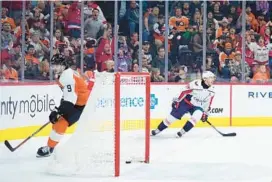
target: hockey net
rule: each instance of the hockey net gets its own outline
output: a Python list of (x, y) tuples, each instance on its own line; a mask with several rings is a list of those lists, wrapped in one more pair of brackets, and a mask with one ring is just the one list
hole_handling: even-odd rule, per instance
[[(96, 73), (95, 83), (87, 103), (78, 123), (75, 131), (68, 140), (62, 143), (55, 149), (53, 157), (47, 172), (62, 175), (107, 176), (120, 176), (120, 168), (124, 165), (126, 161), (133, 162), (143, 162), (148, 163), (149, 159), (150, 101), (150, 79), (149, 74), (141, 73), (104, 73)], [(116, 99), (120, 102), (115, 102)]]

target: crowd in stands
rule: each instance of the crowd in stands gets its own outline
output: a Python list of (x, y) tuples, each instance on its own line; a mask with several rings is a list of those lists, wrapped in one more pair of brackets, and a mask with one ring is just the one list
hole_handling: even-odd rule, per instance
[[(118, 37), (114, 38), (114, 1), (84, 1), (84, 25), (81, 24), (81, 2), (75, 1), (54, 1), (54, 19), (50, 23), (50, 1), (26, 1), (25, 20), (22, 19), (22, 1), (2, 1), (2, 18), (0, 72), (0, 81), (19, 81), (24, 69), (24, 78), (28, 80), (49, 80), (50, 52), (53, 48), (53, 54), (62, 54), (76, 64), (79, 70), (87, 75), (94, 70), (101, 71), (139, 72), (139, 55), (142, 59), (142, 71), (150, 73), (153, 82), (164, 82), (167, 73), (168, 82), (186, 82), (199, 77), (204, 69), (214, 72), (217, 76), (217, 80), (236, 83), (242, 81), (257, 83), (266, 83), (270, 80), (272, 63), (272, 42), (271, 36), (272, 26), (271, 1), (247, 1), (246, 6), (246, 17), (242, 16), (242, 1), (207, 1), (206, 44), (206, 68), (203, 67), (203, 1), (169, 1), (169, 20), (165, 23), (165, 1), (143, 1), (143, 21), (142, 40), (139, 40), (139, 1), (118, 1)], [(22, 48), (22, 20), (24, 23), (26, 32), (25, 37), (26, 46)], [(114, 60), (114, 41), (118, 41), (117, 60)], [(80, 70), (80, 54), (83, 51), (84, 70)], [(246, 34), (242, 34), (242, 18), (245, 18), (246, 26)], [(81, 42), (81, 26), (84, 26), (84, 42)], [(245, 53), (242, 49), (242, 36), (245, 36)], [(53, 39), (50, 38), (50, 31), (51, 23), (53, 24)], [(168, 49), (163, 45), (167, 35)], [(168, 54), (168, 66), (165, 62), (166, 50)], [(245, 54), (245, 62), (242, 64), (242, 54)], [(140, 42), (142, 43), (142, 50), (138, 51)], [(166, 27), (170, 27), (168, 36), (166, 32)], [(24, 60), (22, 56), (22, 50), (25, 54)], [(116, 63), (118, 70), (114, 70)], [(80, 49), (82, 43), (84, 50)], [(168, 71), (164, 72), (167, 65)]]

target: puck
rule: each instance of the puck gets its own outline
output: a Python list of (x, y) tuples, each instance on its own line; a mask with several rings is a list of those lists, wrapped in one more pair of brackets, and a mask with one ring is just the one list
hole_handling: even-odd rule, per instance
[(129, 164), (131, 163), (131, 161), (127, 161), (124, 163)]

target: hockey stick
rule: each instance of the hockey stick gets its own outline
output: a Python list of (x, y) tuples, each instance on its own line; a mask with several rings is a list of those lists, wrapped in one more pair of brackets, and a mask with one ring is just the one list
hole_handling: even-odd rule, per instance
[(208, 121), (206, 121), (210, 126), (220, 134), (225, 137), (231, 137), (236, 136), (236, 133), (235, 132), (231, 133), (223, 133), (218, 130), (213, 124)]
[(15, 147), (13, 148), (9, 142), (10, 141), (5, 140), (4, 143), (8, 149), (12, 152), (13, 152), (25, 143), (34, 136), (38, 133), (49, 124), (52, 122), (49, 121), (46, 123), (37, 130), (23, 141)]

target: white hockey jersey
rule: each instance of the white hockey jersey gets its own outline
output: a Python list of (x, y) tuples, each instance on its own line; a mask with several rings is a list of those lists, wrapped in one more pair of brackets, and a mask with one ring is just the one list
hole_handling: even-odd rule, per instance
[(208, 88), (204, 88), (202, 84), (202, 80), (194, 80), (187, 85), (185, 90), (182, 91), (178, 99), (180, 101), (184, 99), (187, 103), (192, 105), (193, 106), (200, 107), (206, 112), (208, 112), (215, 94), (214, 90), (214, 86), (212, 86)]

